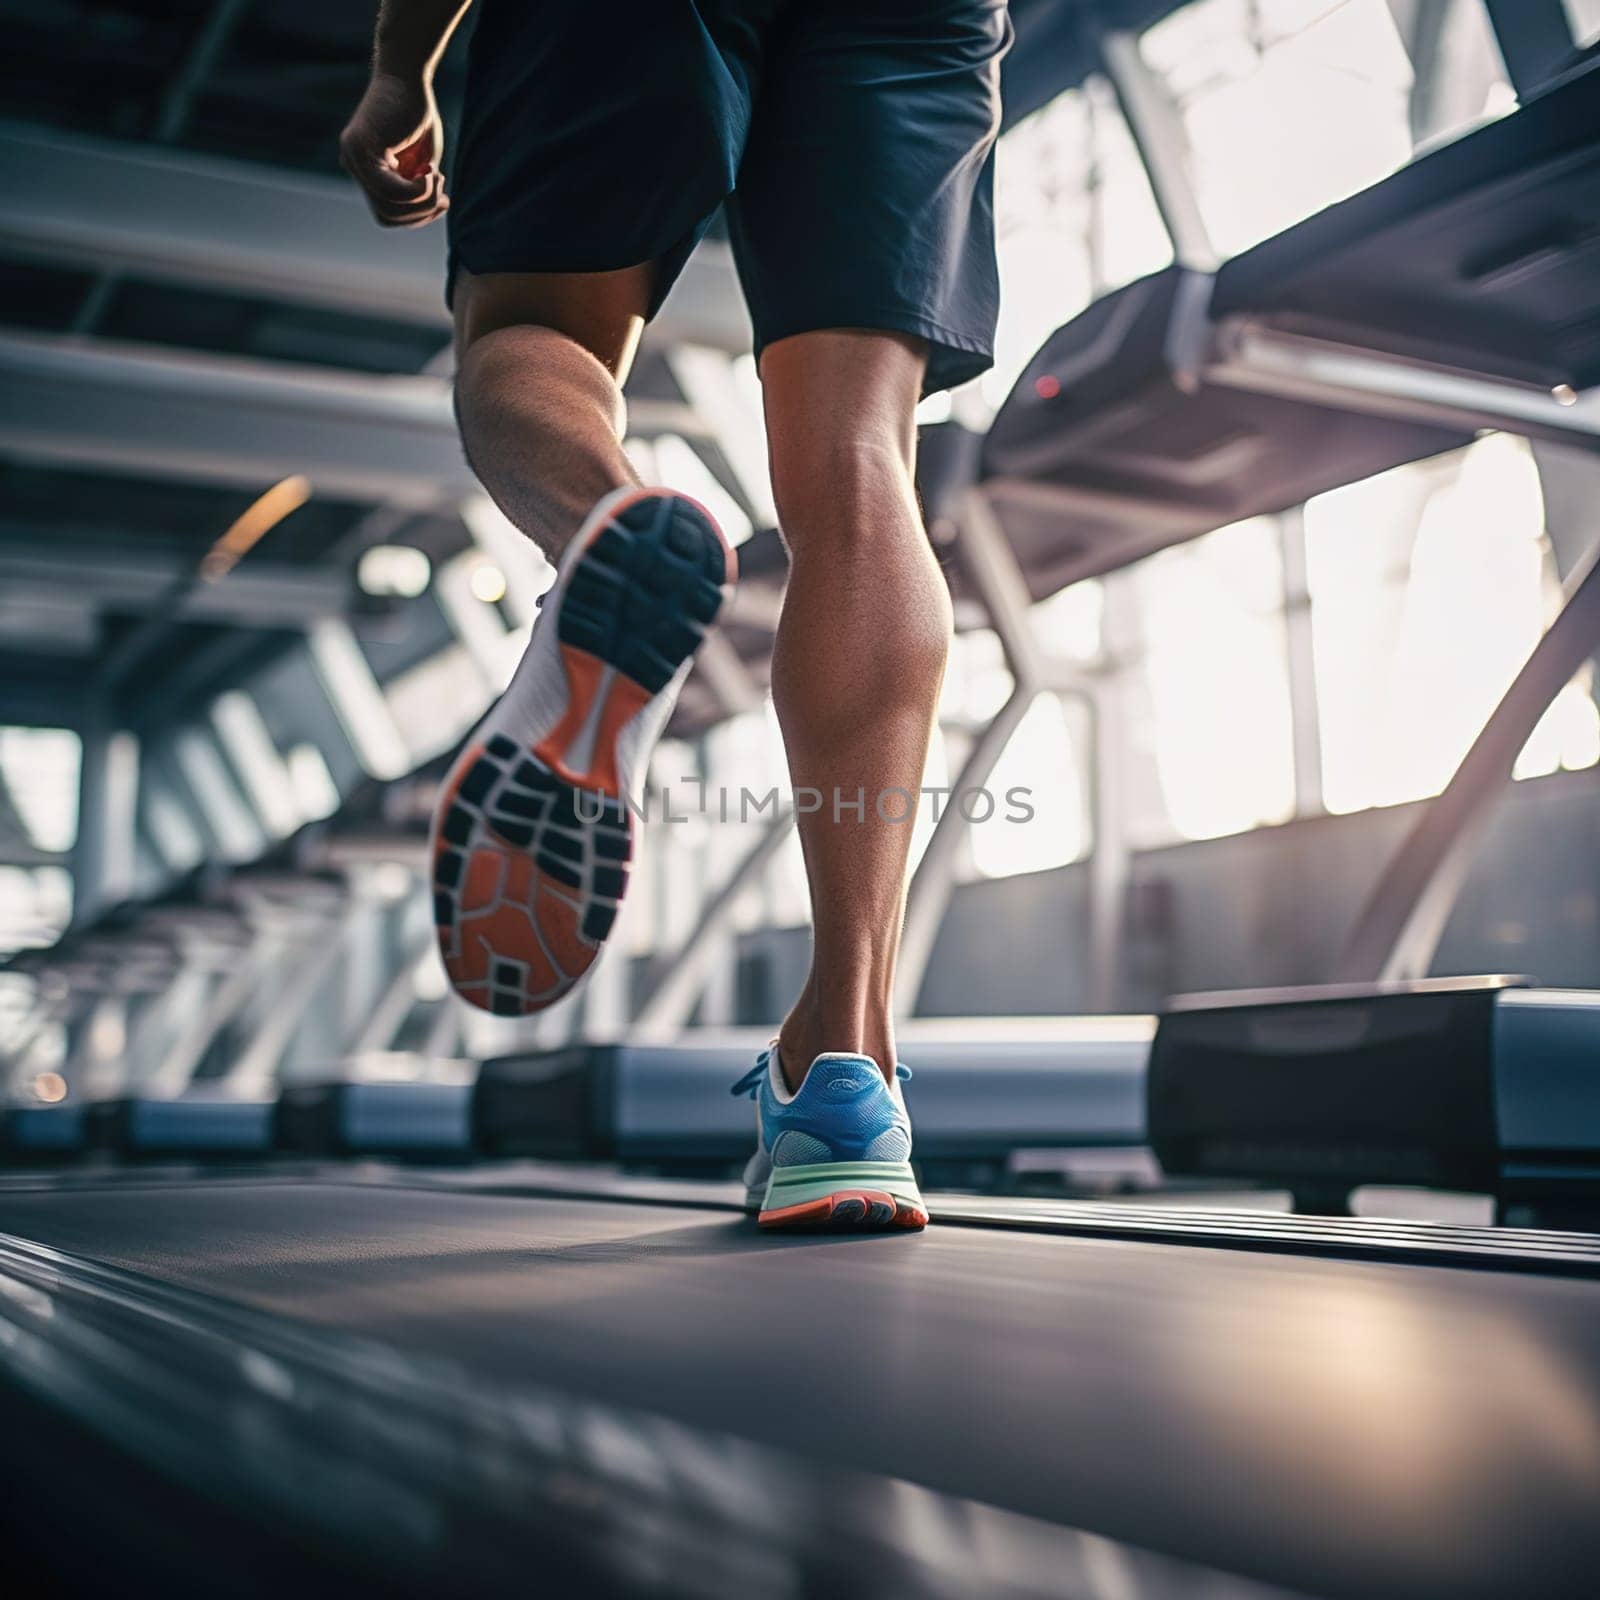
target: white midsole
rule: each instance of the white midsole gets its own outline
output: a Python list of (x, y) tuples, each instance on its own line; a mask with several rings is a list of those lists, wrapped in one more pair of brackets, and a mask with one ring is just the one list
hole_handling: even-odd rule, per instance
[(904, 1163), (872, 1162), (845, 1162), (774, 1168), (760, 1203), (761, 1211), (773, 1211), (829, 1197), (839, 1193), (865, 1190), (882, 1192), (919, 1208), (923, 1207), (921, 1192), (910, 1166)]
[[(488, 738), (502, 733), (524, 751), (533, 748), (564, 718), (572, 693), (561, 654), (559, 619), (569, 575), (617, 508), (644, 492), (675, 493), (669, 490), (645, 491), (630, 485), (612, 491), (597, 503), (563, 553), (556, 580), (534, 624), (529, 644), (507, 687), (475, 729), (446, 781), (445, 792), (451, 792)], [(638, 802), (651, 751), (693, 666), (693, 657), (685, 660), (669, 682), (624, 724), (616, 736), (616, 765), (622, 797)], [(606, 696), (597, 694), (594, 713), (574, 743), (569, 766), (582, 771), (594, 757), (595, 728)], [(437, 853), (441, 815), (436, 813), (430, 833), (430, 853)], [(601, 684), (609, 687), (614, 668)]]

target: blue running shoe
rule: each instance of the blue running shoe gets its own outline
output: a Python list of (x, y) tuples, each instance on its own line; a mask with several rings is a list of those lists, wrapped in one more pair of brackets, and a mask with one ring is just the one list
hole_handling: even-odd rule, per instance
[[(910, 1165), (911, 1127), (897, 1082), (892, 1090), (870, 1056), (828, 1052), (817, 1057), (800, 1089), (791, 1095), (782, 1077), (775, 1046), (761, 1054), (754, 1068), (734, 1085), (731, 1093), (755, 1099), (758, 1113), (758, 1148), (744, 1172), (748, 1198), (762, 1228), (921, 1229), (929, 1216)], [(911, 1078), (910, 1069), (897, 1065), (896, 1080)]]

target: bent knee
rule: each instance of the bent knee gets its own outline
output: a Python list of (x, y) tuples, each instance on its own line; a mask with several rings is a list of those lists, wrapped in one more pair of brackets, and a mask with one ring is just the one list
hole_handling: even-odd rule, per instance
[(831, 529), (869, 523), (886, 531), (904, 529), (908, 519), (920, 530), (911, 465), (900, 442), (888, 430), (838, 431), (822, 429), (795, 440), (773, 440), (770, 450), (772, 486), (780, 526), (789, 537), (823, 536)]
[(621, 433), (625, 412), (620, 388), (603, 364), (568, 335), (552, 327), (535, 324), (512, 324), (481, 333), (459, 354), (454, 387), (456, 414), (465, 429), (480, 417), (518, 415), (525, 425), (547, 408), (559, 411), (597, 409), (613, 433)]
[(649, 309), (654, 267), (649, 265), (611, 272), (548, 274), (500, 273), (480, 276), (458, 270), (454, 289), (456, 346), (459, 362), (485, 341), (503, 332), (528, 329), (568, 340), (622, 382), (631, 364)]

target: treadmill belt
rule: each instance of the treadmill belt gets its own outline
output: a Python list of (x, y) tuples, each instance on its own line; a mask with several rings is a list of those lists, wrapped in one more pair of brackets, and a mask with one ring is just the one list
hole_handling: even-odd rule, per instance
[(767, 1237), (726, 1209), (293, 1179), (217, 1180), (118, 1188), (0, 1193), (0, 1231), (218, 1298), (459, 1364), (488, 1385), (539, 1384), (917, 1484), (1309, 1594), (1466, 1596), (1561, 1594), (1600, 1557), (1600, 1285), (1579, 1279), (1222, 1250), (1193, 1245), (935, 1226), (922, 1236)]

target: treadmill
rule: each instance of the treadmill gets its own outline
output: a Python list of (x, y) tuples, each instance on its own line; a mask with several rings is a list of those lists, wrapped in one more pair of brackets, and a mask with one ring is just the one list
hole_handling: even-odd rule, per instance
[[(405, 1594), (930, 1595), (1478, 1600), (1592, 1595), (1600, 1549), (1600, 1236), (1584, 1231), (1407, 1223), (1176, 1203), (1119, 1205), (931, 1194), (936, 1225), (917, 1237), (763, 1237), (732, 1186), (624, 1174), (593, 1159), (420, 1169), (367, 1160), (205, 1171), (22, 1172), (0, 1180), (0, 1448), (7, 1474), (7, 1572), (47, 1567), (56, 1592), (104, 1592), (106, 1573), (232, 1593), (281, 1594), (287, 1585)], [(1515, 163), (1541, 128), (1575, 141), (1564, 159), (1581, 176), (1599, 123), (1592, 79), (1429, 158), (1450, 171)], [(1140, 291), (1164, 330), (1192, 299), (1177, 282)], [(1160, 341), (1128, 380), (1179, 395)], [(1402, 443), (1358, 426), (1324, 388), (1315, 401), (1380, 455)], [(1463, 424), (1438, 415), (1404, 446), (1446, 448)], [(1461, 1004), (1497, 1016), (1517, 986), (1497, 984)], [(1298, 493), (1265, 434), (1274, 493)], [(1415, 196), (1415, 167), (1390, 181)], [(1265, 429), (1275, 408), (1246, 407)]]
[[(1480, 128), (1209, 272), (1184, 261), (1107, 295), (1042, 345), (982, 442), (951, 436), (935, 457), (933, 505), (969, 589), (989, 608), (1024, 691), (1053, 686), (1026, 637), (1026, 601), (1246, 517), (1274, 513), (1367, 475), (1461, 446), (1491, 427), (1600, 454), (1600, 291), (1591, 224), (1600, 200), (1600, 62), (1592, 54), (1511, 116)], [(1593, 547), (1566, 577), (1564, 603), (1442, 793), (1428, 805), (1382, 874), (1325, 986), (1174, 997), (1159, 1020), (1147, 1082), (1147, 1135), (1167, 1177), (1281, 1187), (1299, 1211), (1347, 1217), (1357, 1190), (1376, 1185), (1487, 1194), (1499, 1220), (1556, 1228), (1600, 1227), (1600, 993), (1547, 990), (1519, 976), (1430, 977), (1434, 955), (1484, 822), (1510, 783), (1514, 761), (1550, 702), (1600, 646), (1600, 529)], [(930, 940), (918, 883), (911, 892), (905, 944), (915, 962)], [(990, 769), (979, 760), (961, 781), (981, 785)]]
[(1600, 1242), (1587, 1236), (1338, 1225), (1300, 1218), (1288, 1247), (1240, 1217), (1076, 1218), (1066, 1203), (932, 1201), (937, 1224), (917, 1238), (762, 1236), (735, 1194), (572, 1169), (506, 1165), (477, 1176), (359, 1166), (283, 1173), (14, 1178), (0, 1186), (0, 1401), (0, 1453), (28, 1515), (7, 1534), (13, 1550), (71, 1572), (85, 1506), (53, 1483), (103, 1485), (118, 1514), (96, 1525), (95, 1561), (185, 1562), (231, 1592), (260, 1569), (319, 1584), (352, 1576), (365, 1592), (590, 1594), (895, 1594), (1576, 1597), (1600, 1562)]

